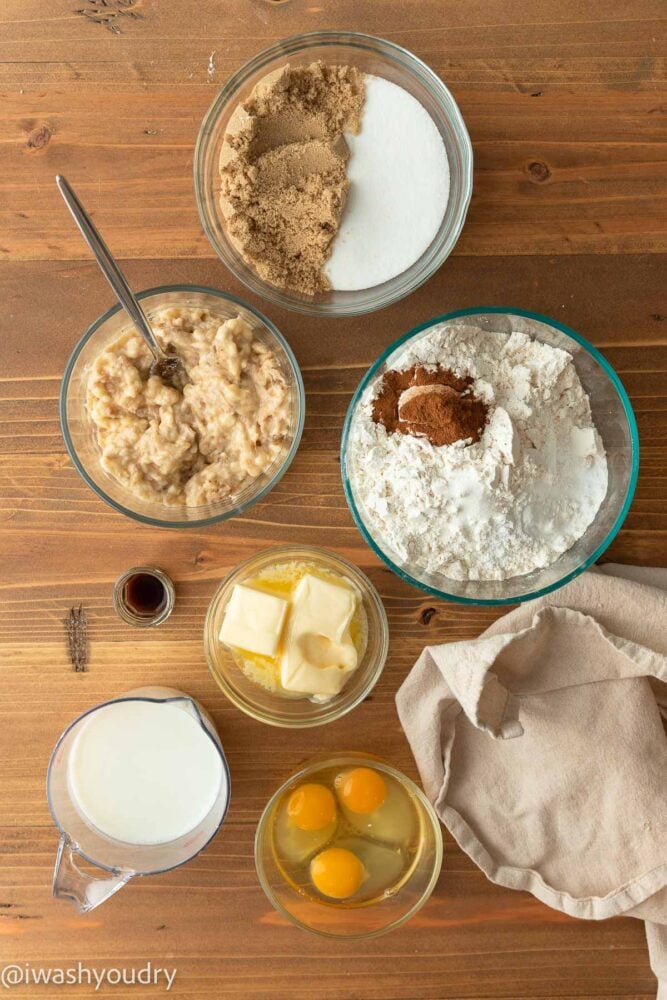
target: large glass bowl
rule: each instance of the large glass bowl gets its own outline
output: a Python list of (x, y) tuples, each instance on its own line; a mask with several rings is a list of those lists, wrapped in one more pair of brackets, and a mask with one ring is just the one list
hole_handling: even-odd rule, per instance
[[(449, 90), (431, 69), (410, 52), (388, 41), (355, 32), (324, 31), (295, 36), (281, 41), (261, 52), (232, 75), (213, 102), (203, 121), (195, 149), (194, 162), (195, 195), (203, 228), (214, 249), (228, 268), (253, 291), (280, 306), (311, 315), (350, 316), (374, 311), (407, 296), (429, 278), (450, 254), (461, 232), (472, 192), (472, 147), (462, 116)], [(364, 72), (386, 78), (410, 92), (429, 112), (442, 137), (449, 161), (450, 187), (448, 203), (438, 233), (420, 258), (403, 273), (379, 285), (359, 291), (329, 291), (313, 296), (282, 290), (264, 281), (246, 262), (228, 237), (220, 207), (220, 154), (227, 125), (234, 110), (249, 94), (257, 82), (270, 72), (287, 63), (293, 66), (307, 65), (318, 59), (356, 66)]]
[[(636, 422), (630, 402), (619, 377), (599, 351), (577, 333), (559, 322), (537, 313), (500, 307), (462, 309), (430, 320), (414, 328), (390, 345), (371, 367), (361, 381), (348, 408), (342, 436), (341, 465), (345, 495), (355, 521), (365, 540), (381, 559), (403, 580), (437, 597), (462, 603), (488, 605), (503, 605), (527, 601), (559, 588), (592, 565), (609, 545), (621, 527), (634, 495), (639, 465), (639, 442)], [(590, 399), (594, 422), (602, 438), (607, 453), (608, 471), (607, 493), (592, 523), (575, 544), (550, 565), (527, 574), (498, 581), (455, 580), (404, 561), (374, 530), (355, 485), (355, 471), (348, 460), (348, 444), (362, 394), (392, 366), (409, 341), (422, 338), (436, 325), (459, 322), (463, 316), (484, 330), (507, 332), (513, 330), (526, 332), (547, 344), (567, 351), (572, 355), (579, 378)]]
[(149, 319), (152, 313), (166, 307), (206, 307), (224, 320), (240, 316), (252, 327), (255, 336), (273, 350), (289, 386), (291, 414), (290, 429), (280, 453), (268, 469), (237, 493), (215, 503), (194, 507), (174, 507), (146, 501), (136, 496), (103, 469), (93, 426), (86, 409), (87, 384), (92, 364), (100, 353), (124, 331), (132, 325), (119, 305), (112, 307), (89, 328), (77, 344), (68, 362), (61, 385), (60, 416), (64, 441), (75, 468), (95, 494), (117, 511), (139, 522), (169, 528), (200, 527), (224, 520), (242, 512), (269, 492), (287, 470), (297, 450), (303, 427), (305, 411), (303, 382), (298, 365), (290, 347), (271, 321), (240, 299), (218, 290), (194, 285), (169, 285), (146, 290), (138, 294)]
[[(321, 936), (361, 940), (376, 937), (400, 926), (413, 917), (427, 901), (436, 885), (440, 873), (443, 853), (442, 833), (437, 815), (422, 790), (400, 771), (367, 754), (349, 752), (312, 761), (289, 778), (274, 794), (265, 808), (257, 828), (255, 840), (255, 865), (262, 888), (276, 910), (298, 926)], [(297, 890), (283, 875), (272, 848), (272, 826), (277, 807), (286, 793), (305, 781), (310, 780), (324, 768), (348, 768), (368, 765), (396, 780), (410, 796), (417, 812), (419, 824), (419, 846), (409, 874), (398, 889), (380, 902), (343, 907), (310, 898)]]
[[(366, 576), (355, 566), (336, 554), (320, 548), (292, 545), (267, 548), (238, 566), (220, 583), (210, 603), (204, 626), (204, 646), (209, 668), (219, 686), (233, 704), (252, 718), (274, 726), (297, 729), (313, 727), (333, 721), (348, 713), (367, 696), (379, 678), (388, 653), (389, 635), (386, 614), (378, 593)], [(322, 703), (303, 697), (290, 698), (273, 692), (250, 680), (238, 665), (230, 650), (218, 640), (227, 605), (235, 585), (240, 584), (272, 565), (290, 561), (313, 563), (323, 570), (340, 575), (350, 581), (360, 592), (368, 627), (367, 645), (359, 664), (339, 694)]]

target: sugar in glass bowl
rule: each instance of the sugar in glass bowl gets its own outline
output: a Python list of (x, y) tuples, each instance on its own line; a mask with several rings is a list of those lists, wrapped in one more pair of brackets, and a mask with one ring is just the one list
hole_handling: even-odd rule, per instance
[[(203, 228), (214, 249), (228, 268), (253, 291), (279, 306), (312, 315), (349, 316), (367, 313), (386, 306), (408, 295), (430, 278), (451, 252), (461, 232), (472, 192), (472, 147), (462, 116), (449, 90), (430, 68), (410, 52), (388, 41), (355, 32), (324, 31), (299, 35), (281, 41), (261, 52), (232, 75), (213, 102), (203, 121), (197, 141), (194, 159), (194, 176), (196, 199)], [(220, 207), (220, 154), (227, 126), (234, 109), (249, 95), (256, 83), (269, 73), (288, 63), (292, 66), (307, 65), (317, 60), (354, 66), (367, 73), (387, 79), (412, 94), (429, 113), (442, 138), (449, 162), (450, 182), (449, 198), (438, 232), (421, 257), (402, 273), (380, 285), (356, 291), (331, 290), (312, 296), (278, 288), (264, 281), (244, 259), (228, 237)]]
[[(268, 548), (240, 564), (221, 582), (210, 603), (204, 627), (204, 647), (210, 671), (227, 698), (239, 709), (256, 720), (273, 726), (297, 729), (308, 728), (334, 721), (351, 711), (367, 696), (379, 678), (388, 653), (389, 635), (387, 619), (383, 604), (374, 586), (358, 568), (333, 552), (310, 546), (288, 545)], [(248, 678), (236, 661), (231, 651), (219, 641), (219, 635), (228, 602), (236, 585), (256, 576), (273, 565), (287, 562), (300, 562), (311, 564), (325, 572), (341, 576), (353, 584), (360, 593), (368, 628), (367, 645), (359, 663), (338, 695), (320, 702), (304, 697), (287, 697), (269, 690)]]
[(262, 498), (276, 485), (291, 463), (300, 442), (305, 412), (303, 381), (297, 362), (289, 345), (270, 320), (235, 296), (214, 289), (192, 285), (169, 285), (146, 290), (137, 294), (150, 321), (151, 313), (170, 307), (203, 307), (220, 317), (222, 322), (239, 316), (249, 324), (255, 337), (274, 352), (289, 387), (290, 411), (290, 429), (279, 454), (268, 468), (235, 494), (210, 504), (199, 506), (170, 506), (148, 501), (136, 496), (102, 467), (94, 428), (86, 409), (87, 384), (92, 365), (99, 354), (131, 326), (131, 322), (119, 305), (112, 307), (89, 328), (77, 344), (68, 362), (61, 385), (60, 404), (61, 427), (66, 447), (76, 469), (93, 492), (118, 512), (145, 524), (170, 528), (202, 527), (237, 515)]
[[(257, 828), (255, 840), (255, 865), (262, 888), (275, 909), (301, 928), (324, 937), (362, 940), (377, 937), (399, 927), (413, 917), (426, 903), (437, 883), (441, 868), (443, 852), (442, 834), (439, 820), (432, 806), (420, 788), (399, 770), (366, 753), (342, 752), (333, 756), (312, 761), (290, 777), (274, 794), (264, 810)], [(289, 792), (302, 784), (316, 781), (323, 770), (371, 767), (387, 780), (397, 782), (409, 797), (415, 810), (419, 830), (415, 854), (410, 868), (400, 885), (379, 900), (343, 907), (310, 896), (286, 878), (273, 846), (272, 828), (279, 806)]]
[[(557, 321), (537, 313), (500, 307), (483, 307), (456, 311), (427, 321), (393, 342), (371, 367), (363, 378), (350, 403), (344, 425), (341, 449), (341, 468), (346, 498), (354, 519), (365, 540), (380, 558), (403, 580), (437, 597), (465, 604), (502, 605), (518, 603), (539, 597), (562, 586), (591, 566), (611, 543), (622, 525), (634, 495), (639, 465), (639, 442), (636, 421), (628, 396), (617, 374), (599, 351), (579, 334)], [(463, 317), (483, 330), (506, 332), (520, 330), (551, 346), (570, 352), (583, 389), (589, 395), (593, 420), (605, 447), (608, 469), (608, 490), (593, 521), (581, 537), (555, 561), (546, 567), (502, 580), (455, 580), (401, 558), (374, 528), (357, 489), (357, 473), (349, 459), (348, 448), (361, 398), (369, 386), (376, 384), (395, 363), (410, 342), (426, 336), (437, 325), (460, 322)]]

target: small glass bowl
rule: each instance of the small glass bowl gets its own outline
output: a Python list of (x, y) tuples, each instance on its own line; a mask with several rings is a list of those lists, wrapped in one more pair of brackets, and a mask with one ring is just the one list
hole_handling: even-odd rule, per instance
[[(430, 278), (451, 252), (461, 232), (472, 192), (472, 147), (462, 116), (449, 90), (435, 73), (413, 54), (389, 41), (354, 32), (322, 31), (295, 36), (281, 41), (261, 52), (232, 75), (213, 102), (202, 123), (194, 153), (194, 178), (196, 199), (203, 228), (214, 249), (225, 264), (248, 288), (279, 306), (311, 315), (330, 316), (353, 316), (380, 309), (408, 295)], [(313, 297), (278, 288), (264, 281), (246, 262), (228, 237), (220, 208), (220, 153), (227, 125), (234, 110), (264, 76), (288, 62), (293, 66), (307, 65), (319, 59), (353, 66), (396, 83), (419, 100), (431, 116), (442, 137), (449, 161), (450, 181), (449, 199), (438, 233), (419, 259), (401, 274), (379, 285), (358, 291), (328, 291)]]
[[(343, 753), (333, 757), (314, 760), (290, 777), (274, 794), (265, 808), (258, 825), (255, 840), (255, 864), (261, 886), (274, 908), (299, 927), (321, 936), (361, 940), (380, 936), (400, 926), (413, 917), (429, 898), (438, 880), (442, 864), (443, 846), (440, 822), (433, 808), (421, 789), (401, 772), (369, 754), (357, 753)], [(420, 826), (420, 842), (418, 852), (409, 875), (396, 892), (379, 902), (343, 907), (309, 898), (300, 892), (285, 879), (275, 858), (272, 846), (272, 825), (276, 810), (284, 795), (325, 768), (345, 768), (363, 765), (369, 765), (399, 782), (411, 797), (418, 813)]]
[[(367, 544), (404, 581), (439, 598), (464, 604), (505, 605), (524, 602), (544, 595), (559, 588), (591, 566), (611, 543), (625, 519), (635, 491), (639, 465), (639, 440), (635, 417), (626, 392), (617, 374), (599, 351), (579, 334), (557, 321), (530, 311), (500, 307), (483, 307), (454, 311), (419, 325), (391, 344), (364, 375), (349, 405), (343, 429), (341, 448), (341, 470), (346, 498), (354, 519)], [(498, 581), (455, 580), (404, 561), (374, 529), (355, 486), (354, 471), (347, 459), (348, 446), (360, 400), (365, 391), (391, 368), (410, 341), (424, 337), (437, 325), (459, 322), (466, 317), (483, 330), (524, 332), (549, 345), (571, 353), (581, 384), (589, 396), (594, 422), (606, 448), (609, 479), (607, 493), (592, 523), (581, 537), (551, 565), (527, 574)]]
[[(353, 565), (337, 555), (319, 548), (302, 546), (276, 546), (263, 551), (240, 564), (222, 581), (212, 598), (207, 612), (204, 629), (204, 646), (209, 668), (221, 689), (235, 706), (256, 720), (279, 727), (299, 729), (322, 725), (333, 721), (348, 713), (368, 695), (380, 676), (388, 653), (389, 635), (386, 614), (378, 593), (365, 575)], [(324, 702), (314, 702), (305, 697), (291, 698), (274, 693), (249, 679), (236, 662), (230, 650), (218, 640), (226, 607), (234, 587), (272, 565), (287, 561), (300, 561), (313, 563), (354, 583), (361, 594), (368, 625), (367, 646), (361, 661), (339, 694)]]
[(77, 471), (95, 494), (120, 513), (142, 523), (167, 528), (203, 527), (237, 515), (265, 496), (281, 478), (293, 460), (302, 434), (305, 412), (305, 397), (301, 373), (290, 346), (270, 320), (245, 302), (228, 293), (197, 285), (168, 285), (142, 291), (138, 294), (149, 319), (152, 313), (167, 307), (205, 307), (225, 320), (239, 316), (250, 325), (255, 336), (273, 350), (289, 387), (291, 412), (290, 431), (279, 454), (270, 467), (236, 494), (214, 503), (196, 507), (178, 507), (149, 502), (138, 497), (105, 471), (100, 462), (100, 452), (92, 423), (88, 417), (86, 405), (87, 383), (92, 364), (101, 352), (132, 325), (120, 305), (113, 306), (89, 328), (77, 344), (68, 362), (61, 385), (60, 404), (60, 421), (66, 448)]

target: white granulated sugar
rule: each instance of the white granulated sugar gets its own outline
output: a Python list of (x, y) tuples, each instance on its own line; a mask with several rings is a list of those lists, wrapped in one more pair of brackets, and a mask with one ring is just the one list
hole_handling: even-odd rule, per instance
[(368, 387), (357, 408), (349, 441), (348, 461), (354, 492), (364, 509), (366, 523), (382, 547), (387, 548), (411, 566), (459, 580), (501, 580), (550, 565), (579, 539), (594, 518), (607, 491), (607, 462), (601, 439), (593, 423), (589, 400), (579, 380), (571, 355), (519, 333), (495, 333), (463, 325), (439, 327), (409, 346), (391, 366), (402, 371), (415, 364), (440, 365), (475, 381), (471, 390), (490, 406), (487, 423), (479, 443), (435, 447), (425, 438), (390, 433), (371, 419), (371, 405), (380, 383)]
[(443, 141), (430, 115), (416, 98), (399, 86), (379, 77), (366, 76), (364, 107), (360, 134), (345, 136), (351, 151), (347, 172), (351, 185), (340, 227), (324, 272), (335, 290), (356, 290), (372, 287), (392, 278), (409, 268), (426, 250), (437, 233), (445, 212), (449, 191), (449, 166)]

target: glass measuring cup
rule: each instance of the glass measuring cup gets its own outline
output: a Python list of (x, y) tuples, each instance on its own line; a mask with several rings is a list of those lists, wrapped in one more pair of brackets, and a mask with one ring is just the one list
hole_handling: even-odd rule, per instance
[[(194, 699), (174, 689), (161, 687), (147, 687), (131, 691), (124, 695), (93, 707), (74, 720), (58, 739), (50, 759), (47, 776), (47, 794), (50, 811), (61, 835), (54, 869), (53, 884), (53, 897), (69, 900), (82, 913), (88, 912), (106, 900), (135, 876), (161, 873), (185, 864), (205, 848), (221, 826), (227, 811), (230, 794), (229, 770), (219, 737), (211, 719)], [(144, 845), (127, 843), (110, 837), (93, 827), (81, 814), (71, 793), (68, 778), (68, 766), (74, 743), (83, 725), (94, 713), (116, 702), (146, 702), (175, 705), (192, 716), (211, 741), (220, 757), (222, 768), (222, 778), (218, 794), (209, 812), (197, 826), (177, 839), (164, 843)], [(100, 875), (81, 870), (79, 859), (103, 871)]]

